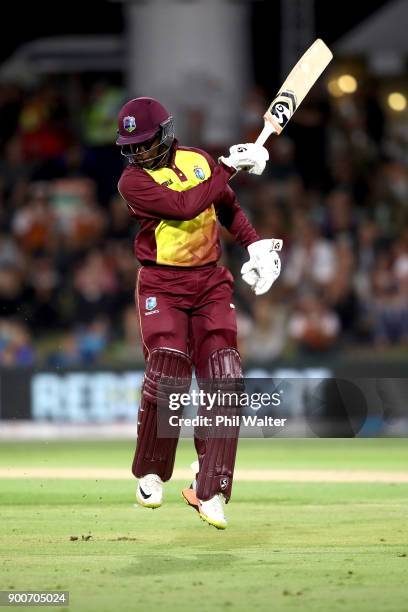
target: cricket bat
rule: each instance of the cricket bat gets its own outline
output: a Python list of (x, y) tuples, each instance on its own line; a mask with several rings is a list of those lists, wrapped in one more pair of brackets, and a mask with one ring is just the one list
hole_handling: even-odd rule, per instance
[(333, 55), (331, 51), (321, 39), (317, 39), (307, 50), (294, 67), (288, 76), (264, 115), (264, 127), (257, 139), (256, 144), (263, 145), (271, 134), (280, 134), (314, 84), (332, 59)]

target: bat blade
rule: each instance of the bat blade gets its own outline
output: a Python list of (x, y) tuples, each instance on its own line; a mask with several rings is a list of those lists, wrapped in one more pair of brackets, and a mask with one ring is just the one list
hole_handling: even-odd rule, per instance
[(331, 51), (321, 39), (317, 39), (307, 50), (294, 67), (284, 82), (279, 91), (267, 110), (264, 116), (265, 126), (255, 143), (263, 145), (269, 136), (273, 133), (280, 134), (314, 84), (332, 59), (333, 55)]

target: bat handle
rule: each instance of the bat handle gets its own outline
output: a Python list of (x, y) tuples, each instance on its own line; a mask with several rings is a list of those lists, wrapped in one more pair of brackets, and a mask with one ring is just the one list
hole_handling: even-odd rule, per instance
[(267, 140), (271, 134), (276, 133), (276, 132), (270, 122), (265, 121), (264, 127), (263, 128), (261, 132), (255, 142), (255, 144), (264, 145)]

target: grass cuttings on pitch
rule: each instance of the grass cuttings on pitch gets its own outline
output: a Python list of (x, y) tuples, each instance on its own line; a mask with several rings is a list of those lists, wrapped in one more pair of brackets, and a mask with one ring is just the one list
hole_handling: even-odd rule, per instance
[[(406, 586), (408, 574), (408, 537), (407, 532), (408, 484), (293, 483), (236, 483), (233, 501), (226, 507), (230, 525), (226, 532), (219, 532), (201, 522), (195, 512), (183, 504), (179, 494), (180, 482), (168, 483), (166, 490), (166, 504), (156, 511), (134, 508), (134, 486), (126, 481), (0, 480), (0, 589), (66, 589), (71, 591), (71, 609), (75, 611), (179, 610), (195, 608), (201, 610), (285, 610), (401, 611), (406, 608)], [(402, 470), (407, 467), (407, 445), (401, 440), (298, 440), (282, 441), (243, 441), (240, 451), (240, 467), (274, 467), (273, 462), (281, 463), (278, 467)], [(119, 466), (128, 464), (132, 444), (107, 442), (88, 444), (7, 444), (0, 447), (0, 465), (41, 465), (46, 461), (62, 466)], [(179, 460), (187, 463), (192, 457), (191, 444), (182, 444)]]

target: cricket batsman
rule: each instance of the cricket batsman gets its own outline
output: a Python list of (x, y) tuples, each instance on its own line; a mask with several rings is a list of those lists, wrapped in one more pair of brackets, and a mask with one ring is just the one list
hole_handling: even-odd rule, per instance
[[(228, 182), (240, 169), (261, 176), (268, 159), (268, 151), (262, 146), (251, 143), (232, 146), (227, 157), (221, 157), (217, 163), (205, 151), (180, 145), (175, 137), (173, 118), (156, 99), (141, 97), (128, 101), (119, 112), (117, 144), (129, 162), (120, 179), (118, 188), (131, 216), (138, 221), (140, 228), (135, 241), (135, 254), (140, 264), (137, 275), (135, 297), (146, 364), (138, 422), (138, 436), (132, 471), (138, 482), (136, 496), (139, 504), (150, 509), (162, 506), (163, 485), (172, 475), (178, 438), (160, 438), (157, 431), (158, 404), (171, 394), (189, 391), (193, 367), (198, 381), (216, 379), (219, 389), (230, 393), (242, 388), (243, 376), (240, 355), (237, 349), (237, 330), (235, 310), (232, 302), (233, 278), (228, 268), (217, 265), (221, 250), (218, 225), (222, 224), (248, 252), (250, 257), (240, 271), (257, 296), (268, 291), (280, 274), (280, 259), (273, 239), (261, 240), (241, 209)], [(191, 488), (182, 491), (186, 501), (197, 510), (202, 519), (219, 529), (227, 528), (223, 505), (230, 500), (238, 437), (210, 437), (197, 430), (194, 438), (198, 459), (198, 471)]]

